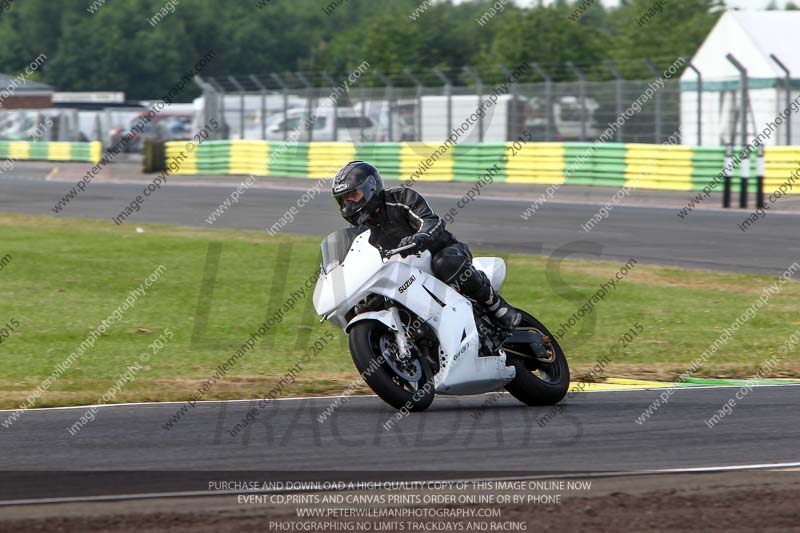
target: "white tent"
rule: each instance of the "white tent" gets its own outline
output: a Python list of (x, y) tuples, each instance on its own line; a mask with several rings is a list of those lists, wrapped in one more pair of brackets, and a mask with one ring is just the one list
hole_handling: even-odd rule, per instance
[[(723, 144), (731, 140), (738, 143), (741, 138), (741, 108), (740, 73), (726, 57), (729, 53), (747, 69), (750, 108), (747, 119), (748, 138), (752, 140), (758, 133), (770, 129), (768, 123), (775, 123), (775, 131), (771, 131), (765, 145), (787, 145), (786, 122), (777, 125), (775, 118), (786, 106), (785, 73), (770, 56), (775, 55), (790, 71), (792, 79), (791, 101), (799, 96), (800, 80), (800, 11), (777, 11), (728, 11), (723, 14), (692, 59), (692, 64), (701, 72), (703, 84), (702, 116), (699, 122), (697, 115), (697, 77), (693, 69), (686, 69), (681, 78), (681, 123), (683, 138), (690, 143), (697, 143), (698, 122), (702, 123), (702, 145), (706, 146)], [(800, 113), (791, 113), (791, 144), (800, 144)]]

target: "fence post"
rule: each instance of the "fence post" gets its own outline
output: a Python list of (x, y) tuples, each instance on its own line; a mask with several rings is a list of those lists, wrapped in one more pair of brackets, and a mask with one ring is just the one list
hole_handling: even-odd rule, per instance
[(729, 142), (726, 146), (723, 170), (723, 191), (722, 208), (730, 208), (731, 184), (732, 164), (733, 144)]
[[(59, 111), (57, 115), (56, 128), (56, 134), (55, 139), (50, 139), (57, 141), (64, 141), (64, 116), (62, 111)], [(0, 112), (0, 116), (2, 115)]]
[(81, 142), (80, 118), (79, 111), (77, 108), (72, 110), (73, 119), (72, 121), (74, 126), (73, 137), (73, 142)]
[(740, 208), (747, 208), (747, 188), (749, 177), (749, 154), (747, 138), (748, 97), (749, 90), (748, 83), (748, 74), (747, 69), (730, 53), (725, 56), (735, 67), (740, 72), (741, 78), (741, 149), (743, 153), (740, 175), (740, 197), (739, 202)]
[[(96, 138), (95, 140), (100, 142), (104, 142), (104, 139), (102, 137), (102, 126), (101, 122), (100, 115), (96, 113), (94, 120), (94, 127), (95, 131), (94, 134)], [(37, 112), (36, 121), (36, 127), (38, 128), (41, 121), (40, 120), (41, 113)], [(35, 140), (40, 140), (39, 138)]]
[(307, 130), (306, 134), (308, 143), (313, 142), (313, 128), (316, 121), (315, 113), (312, 110), (313, 105), (312, 98), (312, 85), (302, 72), (295, 72), (294, 75), (304, 84), (306, 91), (306, 99), (307, 101), (305, 118), (304, 122)]
[(587, 134), (586, 119), (586, 87), (585, 89), (586, 79), (582, 72), (576, 67), (572, 61), (567, 61), (566, 65), (579, 80), (579, 97), (581, 104), (581, 135), (580, 139), (582, 142), (586, 141)]
[(743, 150), (747, 144), (747, 126), (748, 104), (748, 94), (749, 90), (748, 85), (748, 76), (747, 69), (730, 53), (725, 56), (735, 67), (740, 72), (741, 80), (741, 145)]
[(393, 142), (394, 138), (393, 109), (395, 107), (394, 102), (394, 96), (393, 85), (390, 79), (381, 71), (375, 71), (375, 75), (385, 85), (385, 92), (388, 109), (387, 116), (388, 114), (388, 142)]
[[(106, 144), (105, 140), (102, 137), (102, 126), (99, 122), (99, 111), (95, 116), (95, 133), (97, 140), (103, 142), (103, 144)], [(39, 131), (42, 123), (42, 112), (39, 110), (37, 110), (35, 118), (35, 131)], [(43, 132), (39, 137), (35, 137), (31, 136), (30, 141), (43, 141), (42, 137), (44, 134)]]
[(62, 117), (61, 124), (63, 127), (63, 133), (62, 140), (69, 142), (74, 142), (71, 120), (71, 112), (65, 110)]
[[(207, 124), (212, 116), (218, 116), (217, 104), (218, 104), (213, 86), (198, 75), (195, 74), (194, 81), (201, 89), (203, 93), (202, 124)], [(213, 139), (217, 137), (218, 133), (216, 131), (211, 133), (211, 138)]]
[[(617, 120), (623, 114), (623, 78), (620, 72), (610, 60), (603, 60), (602, 62), (615, 78), (616, 80), (616, 107), (615, 111)], [(623, 124), (619, 126), (616, 133), (617, 141), (619, 142), (623, 142), (623, 136), (624, 120)]]
[[(334, 109), (333, 118), (333, 141), (336, 142), (338, 141), (338, 114), (339, 100), (338, 95), (334, 96), (331, 92), (331, 96), (333, 100), (333, 111)], [(330, 75), (327, 71), (323, 71), (322, 74), (323, 76), (330, 85), (333, 92), (337, 89), (337, 85), (334, 79)]]
[(423, 89), (423, 85), (419, 79), (414, 76), (410, 69), (407, 67), (403, 69), (403, 73), (412, 81), (416, 87), (415, 132), (416, 141), (422, 141), (421, 103)]
[[(359, 93), (361, 97), (361, 116), (367, 116), (367, 88), (363, 84), (359, 84)], [(362, 128), (360, 136), (360, 142), (367, 142), (366, 130)]]
[[(784, 71), (785, 75), (784, 81), (785, 101), (786, 108), (790, 108), (791, 104), (791, 87), (792, 83), (790, 70), (783, 64), (775, 54), (770, 54), (771, 59)], [(791, 145), (791, 114), (787, 119), (785, 129), (786, 127), (786, 145)]]
[(444, 93), (447, 99), (447, 130), (445, 136), (446, 139), (452, 132), (452, 85), (449, 79), (438, 67), (434, 67), (432, 70), (437, 77), (444, 83)]
[[(522, 134), (518, 127), (519, 122), (518, 111), (519, 100), (518, 89), (518, 81), (516, 81), (511, 84), (510, 92), (512, 97), (511, 104), (511, 108), (509, 111), (509, 128), (507, 128), (507, 140), (514, 140), (519, 138)], [(512, 73), (505, 64), (500, 63), (498, 66), (500, 70), (507, 79), (511, 79)], [(525, 130), (524, 125), (525, 115), (522, 118), (522, 130)]]
[(759, 143), (757, 150), (757, 160), (756, 191), (756, 208), (764, 208), (764, 195), (763, 186), (765, 170), (764, 151), (764, 146)]
[(230, 128), (227, 122), (226, 113), (225, 90), (213, 77), (209, 77), (208, 81), (217, 93), (219, 104), (218, 104), (221, 117), (221, 126), (222, 130), (220, 133), (221, 138), (228, 139), (230, 132)]
[(209, 119), (209, 102), (208, 85), (199, 75), (195, 75), (194, 80), (195, 84), (202, 90), (203, 96), (202, 119), (202, 123), (204, 124), (208, 123)]
[(554, 121), (554, 110), (552, 94), (552, 80), (548, 73), (536, 62), (533, 62), (528, 65), (535, 69), (541, 78), (542, 77), (545, 83), (545, 103), (547, 116), (546, 123), (546, 141), (553, 141)]
[(278, 74), (272, 72), (271, 76), (274, 81), (281, 87), (283, 95), (283, 130), (282, 135), (284, 141), (288, 140), (288, 130), (287, 126), (288, 122), (288, 91), (289, 87)]
[[(655, 90), (655, 143), (661, 143), (661, 96), (659, 91)], [(660, 74), (653, 64), (648, 59), (644, 58), (642, 62), (653, 76), (656, 80), (660, 79)]]
[(251, 74), (249, 78), (259, 90), (260, 94), (261, 116), (260, 127), (261, 125), (261, 136), (262, 140), (266, 140), (267, 105), (266, 105), (267, 89), (260, 81), (257, 77)]
[(240, 139), (245, 139), (245, 92), (244, 88), (233, 75), (229, 75), (228, 79), (237, 90), (239, 94), (240, 100), (239, 114), (240, 126)]
[[(105, 129), (105, 135), (103, 135), (108, 137), (108, 142), (107, 140), (109, 146), (113, 143), (110, 134), (110, 130), (112, 126), (112, 118), (113, 116), (111, 111), (109, 108), (105, 108), (104, 113), (104, 118), (106, 126)], [(48, 140), (50, 140), (49, 137), (49, 131), (48, 134)]]
[[(466, 74), (475, 81), (476, 89), (478, 96), (478, 109), (482, 109), (483, 99), (483, 83), (477, 72), (472, 67), (464, 66), (463, 69)], [(478, 124), (479, 142), (483, 144), (484, 138), (484, 113), (478, 113)]]
[(697, 77), (697, 146), (702, 146), (702, 108), (703, 86), (703, 82), (702, 75), (699, 69), (697, 69), (689, 59), (684, 57), (684, 60), (689, 68), (693, 70)]

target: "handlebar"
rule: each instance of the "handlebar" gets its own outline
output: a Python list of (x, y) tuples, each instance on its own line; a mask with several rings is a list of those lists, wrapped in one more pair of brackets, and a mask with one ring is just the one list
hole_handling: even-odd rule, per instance
[(417, 246), (416, 242), (408, 245), (401, 247), (384, 251), (384, 257), (388, 258), (403, 251), (418, 247)]

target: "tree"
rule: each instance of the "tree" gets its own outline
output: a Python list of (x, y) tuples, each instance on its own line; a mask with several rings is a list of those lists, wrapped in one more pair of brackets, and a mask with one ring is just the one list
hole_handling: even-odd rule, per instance
[[(624, 0), (620, 7), (607, 9), (597, 0), (577, 18), (570, 16), (584, 0), (563, 0), (522, 8), (508, 2), (498, 13), (496, 0), (466, 0), (456, 4), (449, 0), (334, 0), (274, 0), (262, 3), (254, 0), (225, 0), (196, 0), (181, 2), (154, 27), (147, 21), (166, 6), (163, 0), (130, 0), (104, 3), (91, 13), (87, 9), (95, 0), (61, 0), (55, 9), (52, 0), (15, 1), (0, 14), (0, 72), (19, 73), (42, 52), (48, 59), (36, 76), (60, 90), (123, 90), (133, 99), (159, 98), (210, 49), (217, 54), (203, 74), (215, 76), (255, 74), (301, 70), (317, 74), (325, 70), (339, 80), (364, 61), (393, 78), (396, 84), (408, 83), (402, 71), (408, 67), (427, 83), (438, 84), (431, 67), (447, 68), (456, 85), (470, 82), (461, 72), (464, 65), (474, 66), (488, 84), (503, 80), (500, 63), (510, 68), (534, 60), (544, 65), (556, 80), (573, 79), (563, 63), (572, 61), (581, 67), (590, 79), (610, 79), (610, 73), (599, 62), (611, 58), (628, 77), (649, 78), (640, 60), (645, 56), (664, 68), (680, 55), (692, 55), (717, 19), (724, 6), (721, 0), (685, 0), (665, 4), (659, 12), (642, 18), (654, 5), (653, 0)], [(381, 85), (375, 76), (365, 76), (360, 83)], [(198, 88), (190, 88), (180, 98), (187, 100), (197, 94)], [(318, 75), (311, 80), (322, 86), (325, 80)], [(536, 80), (532, 73), (522, 81)]]

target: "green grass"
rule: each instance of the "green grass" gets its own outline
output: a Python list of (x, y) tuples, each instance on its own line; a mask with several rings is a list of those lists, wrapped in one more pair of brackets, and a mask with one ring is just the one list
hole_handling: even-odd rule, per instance
[[(114, 401), (184, 400), (232, 354), (273, 310), (317, 268), (319, 239), (284, 235), (273, 237), (257, 232), (202, 230), (143, 225), (144, 233), (137, 233), (134, 225), (115, 227), (99, 222), (1, 215), (0, 220), (0, 259), (10, 253), (12, 259), (0, 270), (0, 328), (14, 318), (20, 326), (0, 344), (0, 407), (15, 407), (70, 353), (160, 264), (167, 268), (157, 283), (53, 385), (37, 406), (93, 403), (112, 386), (123, 371), (169, 327), (175, 338), (117, 396)], [(563, 337), (562, 343), (574, 368), (590, 365), (638, 321), (645, 331), (608, 364), (606, 374), (666, 378), (677, 375), (753, 302), (775, 278), (639, 265), (586, 317)], [(239, 398), (266, 395), (279, 378), (327, 331), (336, 336), (284, 391), (292, 395), (341, 391), (356, 376), (343, 334), (329, 324), (319, 324), (308, 296), (220, 381), (205, 398)], [(559, 268), (565, 286), (559, 289), (547, 280), (548, 258), (510, 254), (508, 279), (503, 294), (513, 303), (533, 313), (554, 331), (619, 269), (619, 263), (565, 260)], [(800, 285), (792, 281), (711, 358), (700, 376), (747, 376), (800, 327)], [(191, 346), (209, 243), (223, 244), (205, 334)], [(778, 375), (800, 375), (797, 355), (783, 357)], [(594, 325), (583, 335), (579, 331), (592, 321)]]

